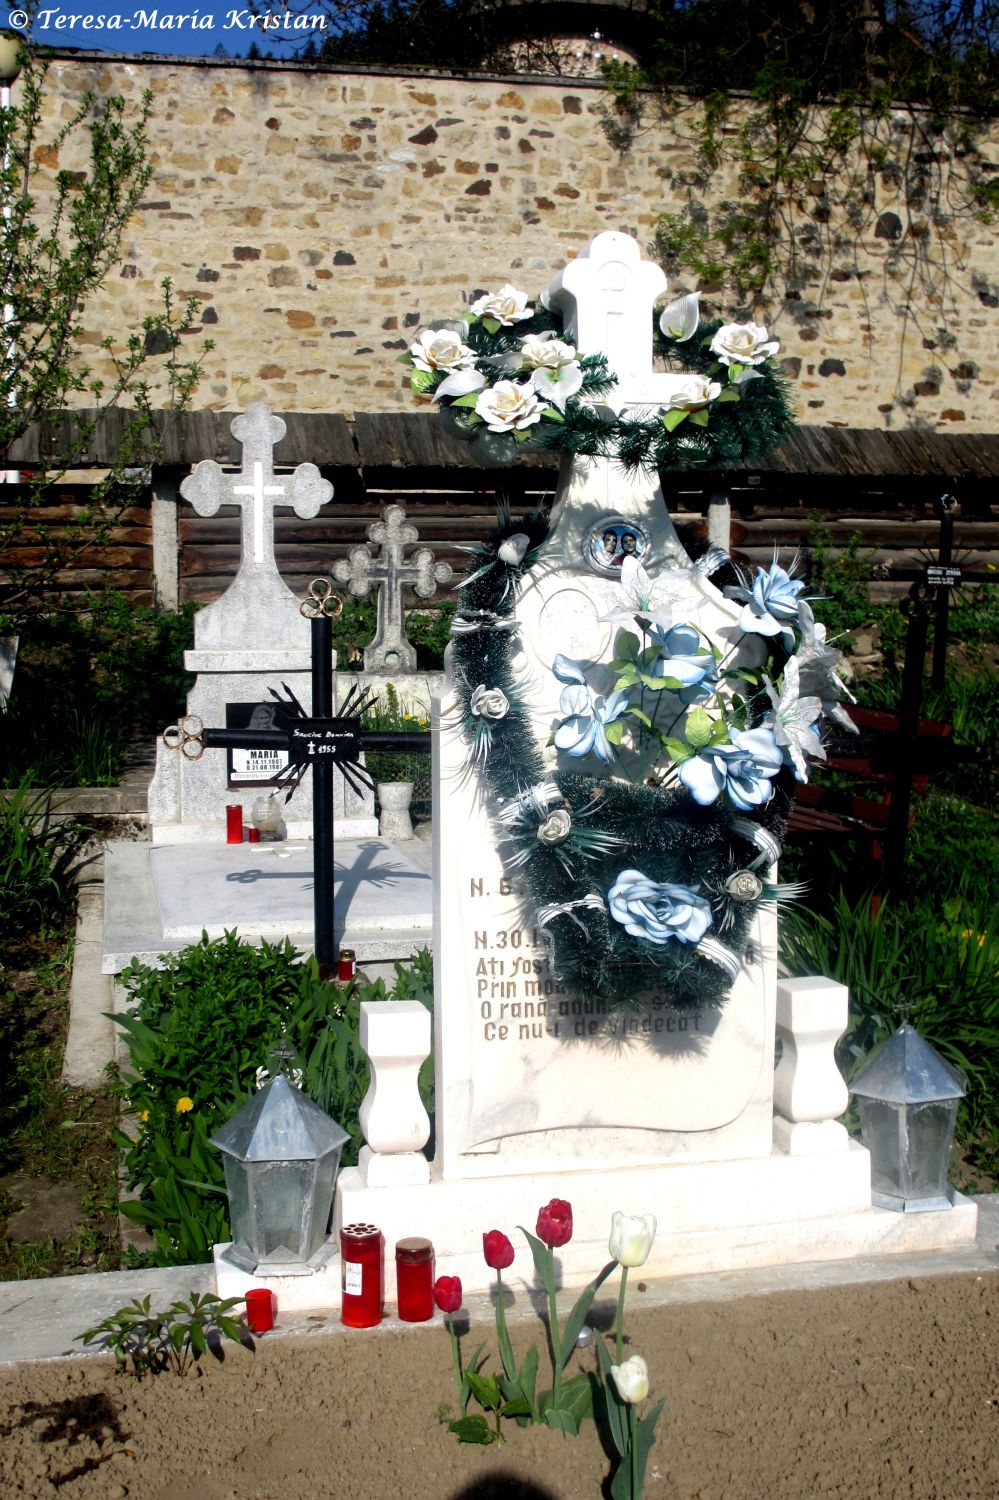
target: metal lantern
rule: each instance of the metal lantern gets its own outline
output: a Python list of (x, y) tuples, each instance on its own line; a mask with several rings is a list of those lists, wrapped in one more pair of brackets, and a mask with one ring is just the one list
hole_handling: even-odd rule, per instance
[(277, 1075), (210, 1140), (223, 1153), (233, 1243), (225, 1256), (242, 1269), (258, 1275), (307, 1275), (315, 1268), (308, 1263), (321, 1251), (326, 1237), (340, 1155), (349, 1135), (281, 1074)]
[(905, 1213), (953, 1207), (954, 1193), (947, 1180), (958, 1104), (965, 1092), (965, 1080), (958, 1070), (946, 1063), (907, 1022), (880, 1048), (854, 1079), (850, 1089), (858, 1101), (863, 1141), (871, 1155), (873, 1204)]

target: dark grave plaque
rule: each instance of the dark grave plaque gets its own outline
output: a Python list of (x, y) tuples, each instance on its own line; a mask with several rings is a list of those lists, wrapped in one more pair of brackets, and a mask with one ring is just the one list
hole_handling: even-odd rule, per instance
[[(246, 788), (268, 783), (289, 765), (289, 755), (284, 747), (233, 747), (227, 751), (227, 784), (230, 789)], [(279, 705), (275, 702), (258, 703), (226, 703), (226, 728), (240, 730), (274, 730), (282, 727), (278, 722)]]

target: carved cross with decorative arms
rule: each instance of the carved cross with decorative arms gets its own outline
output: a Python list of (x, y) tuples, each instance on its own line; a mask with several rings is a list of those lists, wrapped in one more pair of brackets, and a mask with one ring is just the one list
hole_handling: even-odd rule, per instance
[(348, 584), (352, 595), (364, 597), (373, 585), (378, 585), (376, 636), (364, 652), (365, 671), (412, 671), (416, 669), (416, 651), (406, 637), (402, 600), (403, 587), (409, 585), (421, 599), (433, 597), (439, 584), (446, 584), (452, 577), (451, 565), (434, 562), (433, 552), (421, 547), (404, 562), (404, 549), (419, 539), (417, 529), (407, 522), (404, 508), (398, 504), (385, 507), (381, 520), (368, 527), (367, 534), (371, 542), (378, 545), (379, 555), (368, 545), (361, 544), (352, 548), (347, 559), (338, 559), (332, 571), (337, 581)]

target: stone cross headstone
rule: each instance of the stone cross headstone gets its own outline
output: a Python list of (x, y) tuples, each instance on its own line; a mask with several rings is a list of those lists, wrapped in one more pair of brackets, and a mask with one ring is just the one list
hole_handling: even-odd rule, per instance
[(200, 611), (196, 619), (196, 647), (207, 649), (229, 646), (250, 650), (297, 644), (308, 652), (308, 626), (299, 613), (299, 601), (280, 577), (274, 553), (274, 509), (277, 504), (291, 507), (301, 519), (312, 519), (333, 496), (333, 487), (312, 463), (302, 463), (289, 475), (274, 475), (273, 448), (286, 433), (286, 424), (262, 402), (255, 402), (231, 423), (231, 431), (243, 447), (240, 473), (229, 472), (212, 460), (201, 461), (179, 487), (199, 516), (212, 517), (222, 505), (234, 504), (240, 508), (241, 547), (239, 572), (221, 598)]
[(452, 569), (447, 563), (435, 563), (432, 551), (422, 547), (405, 560), (405, 550), (419, 539), (417, 529), (407, 521), (404, 507), (390, 504), (384, 509), (382, 519), (368, 527), (367, 536), (379, 549), (377, 557), (372, 548), (364, 544), (352, 548), (347, 559), (338, 559), (333, 570), (335, 580), (348, 584), (351, 594), (364, 598), (373, 585), (378, 585), (376, 634), (364, 653), (364, 667), (367, 672), (413, 672), (417, 665), (416, 651), (406, 637), (402, 592), (408, 584), (421, 599), (433, 597), (439, 584), (446, 584), (452, 578)]
[[(312, 519), (333, 497), (333, 487), (312, 463), (301, 463), (292, 473), (274, 474), (274, 448), (286, 432), (285, 422), (257, 401), (231, 423), (231, 431), (242, 446), (241, 470), (234, 472), (209, 459), (199, 463), (181, 485), (181, 493), (201, 516), (214, 516), (223, 504), (240, 508), (241, 551), (238, 572), (224, 593), (194, 616), (194, 649), (185, 653), (185, 666), (199, 675), (188, 697), (187, 712), (208, 725), (266, 728), (273, 722), (273, 693), (288, 685), (309, 713), (311, 701), (310, 623), (301, 614), (300, 601), (280, 576), (274, 549), (275, 506), (288, 506), (302, 519)], [(216, 841), (222, 836), (226, 804), (240, 802), (247, 823), (253, 803), (266, 789), (266, 780), (287, 762), (286, 753), (232, 750), (230, 767), (224, 754), (193, 761), (157, 748), (157, 767), (147, 803), (153, 843)], [(338, 837), (371, 837), (378, 834), (371, 795), (357, 796), (338, 779), (333, 794)], [(308, 837), (312, 830), (312, 790), (310, 777), (286, 809), (285, 818), (291, 837)]]
[[(435, 878), (440, 902), (434, 946), (438, 996), (438, 1164), (445, 1177), (460, 1178), (571, 1165), (580, 1168), (655, 1160), (715, 1159), (767, 1154), (771, 1151), (775, 982), (775, 926), (763, 917), (755, 939), (756, 961), (739, 976), (725, 1010), (676, 1015), (664, 997), (650, 1000), (641, 1015), (608, 1018), (601, 1003), (569, 999), (550, 970), (541, 930), (502, 867), (493, 826), (466, 765), (468, 755), (449, 691), (440, 706)], [(558, 652), (587, 668), (610, 659), (616, 625), (601, 619), (622, 603), (621, 578), (593, 565), (592, 539), (611, 518), (645, 538), (641, 561), (653, 576), (671, 569), (682, 612), (727, 653), (736, 644), (738, 610), (689, 566), (654, 476), (629, 476), (611, 459), (582, 458), (564, 466), (547, 542), (518, 599), (520, 684), (531, 709), (536, 740), (544, 746), (558, 717), (559, 684), (550, 669)], [(624, 391), (620, 406), (661, 400), (652, 364), (652, 307), (666, 281), (627, 235), (603, 234), (551, 284), (550, 300), (560, 307), (583, 353), (605, 351)]]

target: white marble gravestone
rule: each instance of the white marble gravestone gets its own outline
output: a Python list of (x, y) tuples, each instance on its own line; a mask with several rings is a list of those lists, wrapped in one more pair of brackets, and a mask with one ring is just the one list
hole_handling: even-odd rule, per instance
[[(209, 459), (198, 464), (180, 487), (199, 515), (213, 516), (224, 503), (241, 507), (241, 553), (239, 571), (223, 595), (195, 615), (195, 648), (185, 653), (185, 666), (199, 675), (188, 697), (187, 712), (208, 727), (270, 727), (271, 692), (289, 686), (308, 714), (311, 708), (310, 626), (300, 612), (299, 601), (279, 575), (274, 550), (274, 506), (289, 505), (301, 519), (313, 518), (332, 497), (332, 486), (311, 463), (300, 464), (291, 474), (274, 474), (273, 449), (286, 432), (285, 422), (257, 401), (230, 428), (243, 448), (241, 471), (232, 473)], [(151, 839), (154, 843), (225, 842), (225, 805), (241, 803), (247, 823), (252, 805), (285, 758), (273, 752), (224, 751), (211, 749), (195, 762), (160, 742), (148, 804)], [(337, 777), (334, 794), (336, 836), (364, 839), (378, 834), (371, 793), (360, 799)], [(311, 777), (307, 776), (284, 811), (290, 836), (310, 837), (312, 829)]]
[[(340, 1174), (334, 1223), (373, 1222), (389, 1245), (404, 1235), (427, 1235), (434, 1243), (438, 1271), (461, 1276), (467, 1290), (484, 1290), (492, 1279), (481, 1253), (481, 1235), (491, 1227), (534, 1226), (539, 1207), (555, 1195), (573, 1204), (574, 1236), (557, 1254), (564, 1285), (582, 1285), (605, 1261), (612, 1210), (656, 1214), (660, 1230), (643, 1275), (671, 1275), (962, 1244), (975, 1237), (976, 1209), (967, 1199), (948, 1215), (895, 1216), (871, 1206), (869, 1154), (828, 1118), (845, 1103), (831, 1050), (847, 1009), (843, 988), (823, 980), (777, 981), (775, 920), (764, 916), (725, 1009), (678, 1014), (652, 997), (641, 1015), (609, 1018), (598, 1003), (569, 1000), (549, 969), (534, 917), (504, 875), (491, 822), (468, 764), (454, 690), (449, 686), (435, 709), (435, 924), (436, 1156), (430, 1169), (407, 1142), (395, 1149), (371, 1141), (359, 1165)], [(559, 651), (586, 666), (605, 655), (614, 625), (599, 619), (622, 600), (621, 578), (597, 567), (592, 548), (608, 516), (641, 537), (650, 574), (668, 573), (677, 608), (724, 648), (736, 643), (736, 612), (685, 559), (656, 482), (628, 478), (610, 462), (583, 458), (563, 469), (550, 535), (518, 598), (520, 680), (542, 745), (559, 714), (552, 660)], [(605, 349), (621, 381), (620, 409), (657, 403), (665, 387), (651, 369), (650, 309), (666, 282), (627, 235), (602, 234), (551, 286), (581, 353)], [(515, 1235), (518, 1254), (505, 1283), (528, 1296), (535, 1282), (529, 1256)], [(775, 1119), (774, 1061), (778, 1009), (786, 1052)], [(397, 1116), (407, 1122), (413, 1109), (400, 1088)], [(391, 1255), (386, 1257), (387, 1301), (395, 1294)]]
[[(456, 728), (453, 693), (441, 704), (439, 841), (436, 874), (441, 916), (435, 952), (440, 977), (439, 1162), (445, 1177), (490, 1175), (508, 1164), (537, 1171), (563, 1161), (581, 1166), (672, 1159), (726, 1159), (771, 1153), (776, 929), (772, 915), (760, 919), (752, 949), (757, 959), (739, 976), (726, 1007), (678, 1017), (662, 998), (651, 1000), (644, 1018), (607, 1017), (600, 1005), (568, 999), (552, 976), (536, 924), (504, 877), (492, 827), (475, 778), (465, 774), (467, 747)], [(739, 636), (738, 609), (689, 566), (655, 479), (628, 477), (611, 459), (575, 459), (563, 472), (548, 539), (519, 596), (519, 684), (532, 709), (536, 739), (543, 746), (559, 714), (560, 683), (550, 669), (558, 652), (588, 668), (609, 658), (619, 624), (601, 621), (623, 603), (619, 568), (612, 577), (593, 566), (590, 546), (606, 520), (631, 525), (647, 540), (641, 561), (654, 578), (670, 569), (679, 598), (677, 620), (689, 619), (728, 653)], [(653, 405), (677, 376), (652, 373), (652, 305), (667, 283), (658, 267), (642, 262), (635, 241), (614, 233), (602, 235), (553, 282), (549, 298), (563, 313), (568, 333), (583, 353), (606, 349), (620, 380), (619, 410)], [(546, 752), (552, 768), (581, 764), (557, 759), (553, 749)]]

